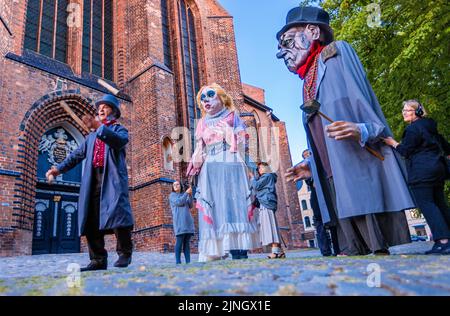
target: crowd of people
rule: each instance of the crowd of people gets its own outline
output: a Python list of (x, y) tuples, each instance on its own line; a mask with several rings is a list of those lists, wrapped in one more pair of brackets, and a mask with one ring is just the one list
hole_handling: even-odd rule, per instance
[[(404, 211), (416, 207), (420, 209), (429, 225), (435, 242), (428, 254), (450, 254), (450, 212), (444, 192), (444, 185), (449, 176), (450, 145), (438, 132), (436, 122), (427, 116), (424, 106), (417, 100), (408, 100), (403, 103), (402, 115), (407, 125), (400, 143), (395, 140), (354, 48), (344, 41), (335, 41), (327, 12), (320, 8), (299, 6), (288, 12), (285, 24), (277, 34), (278, 48), (277, 58), (283, 59), (288, 70), (303, 79), (303, 94), (302, 117), (309, 147), (303, 154), (304, 160), (286, 171), (286, 181), (305, 181), (311, 190), (311, 201), (320, 249), (324, 256), (383, 255), (389, 255), (389, 247), (410, 242), (409, 228)], [(216, 83), (200, 88), (196, 100), (203, 114), (195, 130), (195, 149), (185, 175), (191, 184), (196, 182), (195, 192), (179, 180), (174, 182), (169, 198), (176, 240), (175, 249), (176, 263), (181, 263), (181, 252), (190, 263), (190, 240), (195, 231), (194, 220), (190, 212), (194, 205), (198, 210), (198, 249), (200, 262), (224, 259), (231, 255), (233, 259), (248, 259), (248, 250), (264, 247), (271, 247), (270, 259), (286, 258), (275, 214), (277, 209), (276, 171), (263, 161), (252, 162), (245, 156), (247, 132), (230, 95)], [(92, 131), (81, 146), (69, 155), (64, 161), (47, 172), (48, 180), (68, 171), (85, 160), (79, 200), (79, 233), (87, 237), (91, 263), (81, 271), (107, 269), (107, 260), (104, 239), (105, 234), (112, 233), (116, 234), (118, 258), (115, 267), (127, 267), (131, 262), (132, 249), (131, 234), (134, 222), (128, 196), (128, 181), (125, 154), (129, 131), (116, 121), (120, 118), (119, 100), (111, 95), (106, 95), (96, 103), (98, 114), (97, 118), (85, 117), (84, 121)]]

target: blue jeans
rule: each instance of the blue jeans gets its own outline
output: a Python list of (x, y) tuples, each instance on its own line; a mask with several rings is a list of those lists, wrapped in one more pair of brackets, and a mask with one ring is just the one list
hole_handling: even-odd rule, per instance
[(181, 255), (182, 249), (184, 254), (186, 263), (190, 263), (190, 245), (189, 245), (192, 234), (181, 234), (176, 236), (175, 252), (176, 262), (177, 264), (181, 264)]

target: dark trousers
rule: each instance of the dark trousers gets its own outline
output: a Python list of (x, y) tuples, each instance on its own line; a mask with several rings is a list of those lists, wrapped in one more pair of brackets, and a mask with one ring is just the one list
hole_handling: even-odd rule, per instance
[[(318, 246), (323, 256), (330, 256), (334, 251), (334, 254), (338, 254), (340, 252), (338, 242), (336, 228), (337, 227), (331, 226), (330, 229), (331, 237), (326, 228), (323, 222), (315, 189), (313, 185), (309, 186), (311, 194), (310, 199), (311, 206), (313, 213), (314, 224), (316, 228), (316, 235), (318, 243)], [(333, 249), (331, 248), (333, 244)]]
[[(337, 214), (332, 214), (337, 218), (336, 233), (338, 240), (340, 252), (349, 255), (366, 255), (372, 252), (383, 250), (387, 250), (389, 247), (384, 237), (376, 214), (370, 214), (341, 219), (338, 218)], [(328, 181), (328, 188), (333, 206), (330, 211), (336, 212), (336, 192), (332, 177)]]
[(247, 259), (248, 257), (248, 251), (246, 250), (238, 250), (234, 249), (236, 250), (230, 250), (230, 254), (232, 255), (232, 259), (236, 260), (239, 259)]
[[(98, 168), (94, 168), (94, 175), (92, 184), (93, 190), (85, 228), (85, 233), (88, 245), (90, 260), (105, 263), (107, 262), (107, 252), (105, 248), (104, 236), (108, 233), (99, 229), (100, 221), (100, 198), (101, 186), (103, 174), (103, 170)], [(116, 249), (118, 256), (131, 257), (132, 251), (131, 227), (122, 227), (113, 230), (117, 240)]]
[(314, 224), (316, 228), (316, 235), (320, 251), (323, 256), (329, 256), (333, 254), (339, 254), (340, 250), (339, 248), (337, 236), (336, 227), (330, 227), (328, 232), (321, 219), (314, 218)]
[(333, 254), (336, 255), (340, 253), (341, 253), (340, 247), (338, 241), (338, 239), (337, 230), (335, 226), (333, 226), (329, 228), (329, 230), (331, 237), (331, 241), (333, 248)]
[(412, 192), (417, 206), (419, 207), (429, 226), (433, 236), (433, 240), (448, 239), (450, 238), (450, 212), (444, 192), (444, 187), (442, 183), (433, 186), (419, 187), (411, 187)]
[(176, 262), (177, 264), (181, 264), (181, 252), (183, 251), (185, 258), (186, 263), (190, 263), (190, 239), (192, 235), (190, 234), (181, 234), (176, 236), (175, 252)]

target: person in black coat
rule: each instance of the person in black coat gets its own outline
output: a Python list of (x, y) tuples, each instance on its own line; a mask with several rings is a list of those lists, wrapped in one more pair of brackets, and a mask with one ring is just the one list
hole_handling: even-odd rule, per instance
[(437, 132), (437, 123), (430, 118), (426, 118), (426, 113), (424, 107), (416, 100), (408, 100), (403, 102), (403, 108), (402, 113), (405, 122), (409, 123), (404, 132), (401, 143), (397, 142), (391, 137), (385, 139), (386, 144), (390, 145), (406, 159), (409, 185), (417, 205), (421, 210), (430, 227), (435, 243), (432, 249), (426, 252), (426, 254), (450, 254), (450, 212), (444, 192), (444, 185), (446, 178), (446, 164), (444, 155), (450, 155), (450, 144)]
[[(329, 226), (328, 228), (330, 233), (329, 235), (327, 231), (327, 227), (323, 223), (322, 219), (318, 200), (314, 184), (313, 177), (305, 179), (305, 182), (310, 192), (310, 204), (313, 211), (313, 219), (314, 225), (316, 229), (316, 236), (318, 244), (320, 251), (323, 256), (337, 256), (340, 252), (336, 228), (335, 226)], [(303, 160), (309, 159), (311, 153), (309, 149), (305, 149), (302, 153)]]

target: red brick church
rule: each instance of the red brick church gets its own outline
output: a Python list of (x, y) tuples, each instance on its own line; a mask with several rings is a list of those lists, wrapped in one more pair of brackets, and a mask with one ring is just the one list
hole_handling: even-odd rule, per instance
[[(84, 114), (94, 114), (94, 101), (105, 93), (111, 92), (98, 82), (100, 78), (119, 91), (117, 95), (121, 102), (122, 116), (120, 122), (129, 130), (130, 140), (127, 150), (130, 198), (136, 222), (133, 233), (135, 250), (172, 251), (174, 242), (171, 213), (167, 200), (174, 179), (183, 179), (187, 163), (175, 163), (170, 159), (173, 147), (181, 136), (172, 134), (174, 127), (183, 126), (193, 132), (195, 119), (201, 116), (194, 97), (202, 85), (216, 81), (232, 94), (241, 116), (249, 126), (257, 128), (259, 137), (270, 126), (279, 128), (279, 181), (278, 185), (279, 209), (277, 216), (285, 243), (291, 248), (304, 246), (302, 218), (295, 185), (286, 183), (283, 172), (292, 165), (285, 125), (272, 113), (271, 123), (264, 113), (271, 108), (265, 105), (264, 90), (241, 83), (232, 18), (216, 0), (5, 0), (0, 3), (0, 256), (77, 252), (84, 250), (84, 243), (77, 235), (77, 200), (83, 165), (79, 166), (56, 179), (56, 184), (48, 185), (45, 180), (45, 172), (52, 165), (61, 161), (82, 142), (87, 133), (60, 104), (63, 100), (79, 118)], [(258, 140), (256, 147), (264, 149), (264, 142)]]

